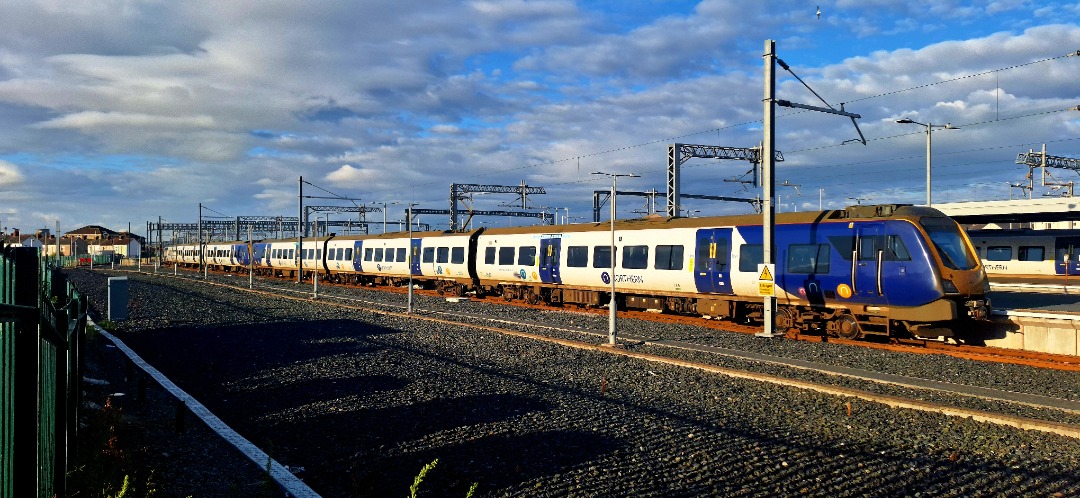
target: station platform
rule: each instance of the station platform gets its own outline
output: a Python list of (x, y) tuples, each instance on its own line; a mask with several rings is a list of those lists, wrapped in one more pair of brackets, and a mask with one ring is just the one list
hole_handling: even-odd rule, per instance
[(1036, 352), (1080, 356), (1080, 277), (1067, 284), (1063, 282), (991, 282), (991, 300), (994, 309), (992, 313), (993, 324), (983, 338), (987, 346), (1024, 350)]

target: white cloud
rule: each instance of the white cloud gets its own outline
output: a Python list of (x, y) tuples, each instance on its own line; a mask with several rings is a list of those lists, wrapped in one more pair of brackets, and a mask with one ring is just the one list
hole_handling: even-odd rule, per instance
[(6, 161), (0, 160), (0, 187), (6, 187), (19, 185), (24, 181), (24, 177), (18, 166), (12, 163)]
[(376, 173), (368, 169), (354, 167), (346, 163), (336, 170), (329, 173), (325, 176), (326, 180), (336, 185), (343, 185), (354, 186), (359, 183), (372, 181), (376, 177)]
[(128, 113), (87, 111), (67, 115), (39, 123), (34, 126), (46, 129), (92, 129), (102, 127), (164, 128), (168, 129), (207, 128), (213, 127), (215, 121), (209, 116), (191, 116), (187, 117), (169, 116), (158, 116), (146, 114), (132, 114)]

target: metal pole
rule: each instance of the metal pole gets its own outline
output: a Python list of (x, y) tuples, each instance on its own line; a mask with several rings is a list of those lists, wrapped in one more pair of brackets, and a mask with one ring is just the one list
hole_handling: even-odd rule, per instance
[(933, 126), (931, 123), (927, 123), (926, 128), (926, 204), (928, 207), (932, 205), (931, 174), (931, 156), (932, 130)]
[[(764, 124), (763, 129), (764, 133), (761, 152), (763, 197), (762, 201), (763, 231), (763, 264), (768, 265), (773, 264), (773, 238), (775, 227), (775, 208), (773, 202), (775, 188), (773, 176), (775, 172), (774, 156), (775, 152), (774, 136), (775, 100), (775, 40), (766, 40), (764, 59), (764, 97), (763, 102)], [(764, 314), (764, 329), (757, 336), (769, 338), (774, 337), (776, 300), (775, 295), (763, 296)]]
[(407, 314), (412, 314), (413, 310), (413, 303), (414, 299), (412, 267), (412, 260), (414, 256), (412, 225), (412, 212), (413, 204), (409, 204), (407, 213), (407, 218), (406, 222), (408, 226), (409, 238), (409, 275), (407, 295)]
[(612, 175), (612, 191), (610, 201), (611, 206), (610, 227), (611, 234), (610, 247), (610, 281), (611, 287), (609, 305), (609, 322), (608, 327), (609, 337), (608, 339), (609, 345), (615, 346), (617, 339), (616, 316), (616, 289), (615, 266), (616, 249), (615, 246), (615, 230), (617, 179), (618, 175)]
[(301, 226), (303, 222), (303, 182), (302, 177), (300, 175), (298, 185), (299, 185), (298, 194), (298, 215), (297, 230), (298, 244), (297, 249), (299, 259), (295, 260), (298, 262), (297, 283), (301, 283), (303, 271), (302, 267), (303, 257), (302, 245), (303, 237), (303, 230)]
[(248, 225), (249, 231), (249, 238), (248, 243), (249, 253), (248, 257), (249, 261), (249, 289), (253, 289), (253, 272), (255, 253), (253, 245), (253, 228), (250, 224)]

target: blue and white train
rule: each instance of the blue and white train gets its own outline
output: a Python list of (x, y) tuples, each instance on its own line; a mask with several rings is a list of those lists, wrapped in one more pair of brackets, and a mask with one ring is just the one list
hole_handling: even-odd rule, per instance
[[(358, 236), (304, 238), (302, 247), (294, 240), (205, 244), (205, 263), (223, 271), (253, 270), (261, 274), (289, 276), (319, 272), (320, 279), (366, 285), (403, 285), (411, 275), (416, 283), (443, 293), (490, 295), (536, 303), (600, 306), (608, 303), (614, 278), (618, 307), (700, 315), (746, 322), (762, 320), (764, 305), (759, 293), (762, 280), (763, 232), (759, 214), (727, 217), (634, 219), (615, 222), (615, 270), (613, 274), (610, 223), (478, 229), (466, 232), (414, 232), (411, 240), (405, 232)], [(867, 335), (934, 337), (951, 336), (958, 327), (989, 316), (988, 279), (974, 248), (964, 231), (951, 219), (933, 208), (901, 205), (877, 205), (808, 213), (783, 213), (776, 216), (773, 282), (777, 301), (777, 330), (820, 330), (837, 337), (855, 338)], [(199, 264), (200, 246), (179, 244), (165, 252), (168, 260), (191, 266)]]
[(985, 229), (968, 231), (968, 234), (986, 271), (992, 277), (1013, 277), (1017, 278), (1036, 277), (1072, 276), (1080, 275), (1080, 230), (1072, 229), (1048, 229), (1044, 230), (1022, 229)]

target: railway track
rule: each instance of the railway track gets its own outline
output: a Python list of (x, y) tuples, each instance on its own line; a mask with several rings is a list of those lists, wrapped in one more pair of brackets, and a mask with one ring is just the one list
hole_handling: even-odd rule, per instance
[[(949, 395), (996, 403), (1022, 405), (1038, 410), (1055, 410), (1073, 417), (1080, 417), (1080, 401), (897, 375), (712, 346), (695, 342), (621, 333), (622, 345), (613, 348), (603, 344), (606, 332), (580, 327), (554, 326), (490, 316), (485, 313), (422, 310), (409, 316), (417, 320), (462, 326), (580, 349), (603, 351), (612, 354), (764, 382), (792, 386), (838, 396), (847, 396), (897, 407), (942, 413), (1026, 429), (1031, 429), (1080, 438), (1080, 425), (1047, 421), (921, 400), (908, 395), (891, 394), (897, 390), (932, 391)], [(963, 349), (983, 350), (987, 348), (962, 348), (949, 345), (943, 350), (937, 345), (869, 344), (859, 341), (839, 341), (832, 339), (827, 342), (855, 345), (894, 351), (940, 354), (969, 359), (1039, 366), (1031, 362), (1009, 361), (988, 353), (970, 353)], [(319, 296), (321, 302), (350, 309), (405, 317), (403, 306), (399, 303), (323, 293)], [(754, 332), (756, 328), (720, 322), (652, 313), (620, 312), (621, 317), (705, 327), (719, 331)], [(824, 378), (842, 378), (862, 387), (849, 387), (828, 382), (796, 380), (782, 374), (749, 371), (742, 368), (724, 366), (715, 358), (768, 365), (783, 370), (797, 370), (814, 374)], [(262, 281), (256, 289), (208, 280), (206, 284), (244, 290), (299, 301), (310, 301), (313, 297), (309, 291)], [(493, 303), (543, 311), (566, 311), (562, 309), (497, 299)], [(592, 309), (584, 312), (591, 315), (603, 314), (607, 311)], [(422, 296), (439, 297), (436, 292), (418, 291)], [(392, 289), (393, 294), (405, 293), (405, 289)], [(883, 393), (876, 386), (891, 387)], [(343, 288), (356, 288), (351, 286), (333, 286)]]
[[(790, 331), (784, 335), (786, 339), (814, 342), (826, 342), (889, 351), (942, 355), (974, 361), (1020, 365), (1063, 371), (1080, 371), (1080, 357), (1065, 355), (961, 344), (919, 339), (892, 339), (887, 342), (872, 340), (853, 340), (831, 337), (821, 334), (802, 334)], [(618, 312), (621, 317), (657, 322), (703, 327), (713, 330), (751, 334), (762, 331), (759, 326), (740, 324), (733, 322), (689, 316), (630, 310)], [(519, 300), (507, 301), (499, 297), (469, 297), (474, 301), (544, 310), (573, 310), (584, 313), (607, 314), (606, 308), (572, 308), (529, 303)], [(401, 294), (407, 293), (407, 289), (396, 287), (372, 287), (372, 289)], [(416, 289), (415, 293), (428, 296), (443, 296), (436, 291)], [(319, 287), (336, 287), (351, 288), (356, 286), (320, 282)], [(235, 275), (239, 274), (213, 271), (218, 275)], [(264, 282), (267, 277), (258, 277)]]
[[(993, 401), (996, 396), (953, 394), (955, 383), (1077, 400), (1078, 374), (1002, 364), (991, 365), (946, 357), (889, 353), (838, 345), (762, 339), (701, 328), (625, 319), (620, 323), (621, 347), (606, 347), (606, 316), (460, 302), (420, 294), (412, 317), (403, 313), (404, 295), (327, 287), (313, 301), (309, 285), (265, 281), (264, 293), (243, 292), (247, 278), (209, 276), (216, 285), (130, 274), (130, 319), (117, 324), (116, 335), (172, 379), (195, 390), (208, 409), (255, 442), (271, 438), (283, 464), (306, 466), (304, 481), (326, 496), (347, 496), (352, 476), (362, 477), (374, 496), (393, 495), (414, 479), (416, 469), (437, 456), (452, 476), (469, 476), (487, 495), (716, 496), (751, 490), (779, 496), (860, 496), (868, 493), (904, 495), (917, 488), (926, 494), (1075, 496), (1080, 438), (1061, 435), (1080, 427), (1080, 414), (1041, 408), (1050, 402)], [(88, 292), (95, 309), (104, 309), (107, 278), (117, 273), (72, 272), (71, 281)], [(867, 370), (943, 382), (943, 390), (909, 387), (861, 378)], [(848, 373), (829, 373), (817, 363)], [(212, 469), (230, 468), (217, 461)]]

